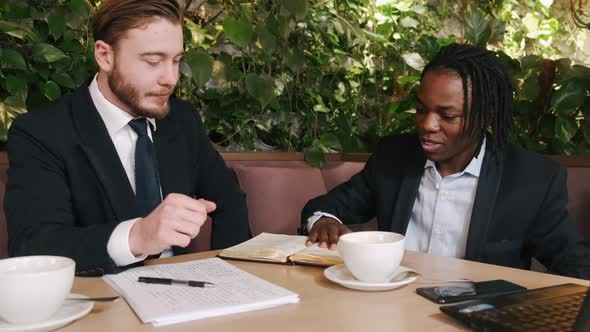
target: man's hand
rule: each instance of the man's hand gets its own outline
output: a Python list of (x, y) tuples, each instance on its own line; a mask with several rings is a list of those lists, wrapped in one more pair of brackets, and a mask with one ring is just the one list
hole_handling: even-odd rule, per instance
[(335, 250), (337, 241), (341, 235), (352, 232), (347, 226), (346, 226), (334, 219), (326, 217), (322, 217), (315, 222), (312, 228), (309, 233), (308, 240), (306, 243), (307, 247), (319, 241), (319, 247), (324, 248), (328, 248), (331, 250)]
[(216, 209), (215, 203), (202, 199), (197, 200), (182, 194), (169, 194), (150, 214), (134, 223), (130, 231), (129, 240), (129, 244), (132, 254), (136, 256), (158, 254), (170, 246), (175, 246), (186, 247), (192, 239), (196, 237), (199, 232), (201, 227), (206, 220), (208, 214)]

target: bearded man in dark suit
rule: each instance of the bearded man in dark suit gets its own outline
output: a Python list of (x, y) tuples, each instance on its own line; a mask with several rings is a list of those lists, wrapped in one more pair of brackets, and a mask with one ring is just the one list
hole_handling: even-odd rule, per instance
[(183, 55), (182, 13), (176, 0), (106, 0), (101, 5), (94, 19), (95, 59), (100, 70), (94, 78), (71, 95), (63, 97), (40, 110), (19, 116), (12, 125), (8, 139), (9, 171), (5, 203), (9, 237), (9, 251), (12, 256), (46, 254), (67, 256), (76, 260), (78, 272), (84, 274), (112, 273), (140, 263), (149, 256), (156, 257), (186, 253), (185, 248), (198, 233), (208, 216), (213, 217), (211, 247), (220, 249), (249, 239), (249, 228), (244, 196), (221, 157), (210, 144), (200, 118), (189, 103), (170, 98), (178, 81), (180, 60)]

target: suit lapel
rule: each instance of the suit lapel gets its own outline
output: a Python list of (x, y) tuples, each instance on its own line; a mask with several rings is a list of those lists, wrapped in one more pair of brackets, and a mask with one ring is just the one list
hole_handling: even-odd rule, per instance
[(73, 97), (72, 106), (72, 119), (81, 140), (79, 146), (82, 151), (86, 156), (96, 175), (102, 185), (103, 190), (113, 209), (116, 219), (121, 221), (131, 219), (137, 217), (137, 212), (134, 193), (132, 189), (125, 171), (103, 121), (95, 107), (86, 84), (77, 91)]
[(425, 158), (421, 153), (417, 153), (406, 165), (402, 172), (401, 181), (399, 188), (398, 195), (394, 208), (392, 216), (391, 230), (395, 232), (401, 232), (405, 235), (410, 220), (411, 214), (417, 195), (420, 183), (424, 170)]
[(487, 234), (488, 226), (492, 216), (502, 176), (503, 168), (503, 158), (501, 152), (496, 152), (491, 148), (492, 144), (488, 144), (486, 150), (476, 192), (475, 200), (473, 206), (466, 247), (465, 259), (470, 260), (481, 260), (481, 255)]
[(154, 134), (154, 140), (158, 159), (160, 175), (160, 181), (163, 199), (170, 193), (178, 193), (189, 194), (187, 191), (187, 183), (191, 183), (190, 175), (182, 172), (186, 172), (187, 168), (185, 165), (189, 165), (187, 151), (183, 144), (184, 142), (179, 139), (179, 130), (177, 125), (173, 118), (172, 113), (169, 116), (157, 121), (157, 128)]

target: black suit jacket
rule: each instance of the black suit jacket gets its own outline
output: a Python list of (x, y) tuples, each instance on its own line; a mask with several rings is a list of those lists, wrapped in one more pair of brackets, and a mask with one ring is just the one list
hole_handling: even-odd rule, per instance
[[(526, 269), (530, 267), (532, 257), (536, 258), (552, 272), (586, 279), (590, 278), (590, 247), (588, 241), (584, 241), (576, 230), (567, 208), (566, 170), (557, 163), (512, 145), (500, 151), (493, 150), (493, 144), (487, 144), (475, 198), (468, 234), (465, 259), (482, 262)], [(398, 135), (384, 138), (380, 143), (376, 152), (370, 157), (363, 170), (327, 194), (309, 201), (302, 212), (302, 230), (306, 227), (307, 219), (316, 211), (322, 211), (338, 216), (346, 224), (363, 223), (377, 216), (378, 229), (405, 234), (408, 226), (426, 160), (416, 135)]]
[[(111, 273), (119, 271), (107, 253), (107, 242), (114, 229), (121, 221), (141, 217), (137, 211), (134, 193), (105, 126), (91, 99), (88, 88), (85, 84), (72, 95), (63, 97), (44, 108), (17, 117), (9, 132), (7, 147), (9, 158), (8, 180), (4, 202), (9, 236), (9, 251), (12, 256), (43, 254), (60, 255), (74, 258), (78, 272), (101, 271)], [(245, 199), (229, 169), (210, 143), (200, 119), (189, 103), (172, 98), (170, 114), (158, 122), (154, 137), (160, 169), (161, 186), (163, 197), (171, 193), (180, 193), (210, 200), (217, 204), (217, 209), (211, 216), (213, 220), (211, 244), (213, 248), (222, 248), (237, 244), (249, 238), (249, 229)], [(174, 254), (186, 253), (185, 248), (173, 247)]]

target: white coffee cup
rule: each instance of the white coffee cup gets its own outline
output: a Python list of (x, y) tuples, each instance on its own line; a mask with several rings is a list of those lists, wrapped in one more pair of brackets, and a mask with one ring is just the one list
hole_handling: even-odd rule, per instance
[(52, 316), (61, 306), (72, 287), (75, 271), (75, 261), (67, 257), (53, 256), (24, 256), (0, 260), (0, 318), (10, 323), (25, 324), (37, 322), (45, 320)]
[(388, 282), (392, 277), (401, 262), (404, 252), (404, 236), (398, 233), (378, 231), (368, 231), (350, 233), (340, 236), (337, 245), (337, 250), (345, 265), (355, 278), (363, 282), (378, 283)]

